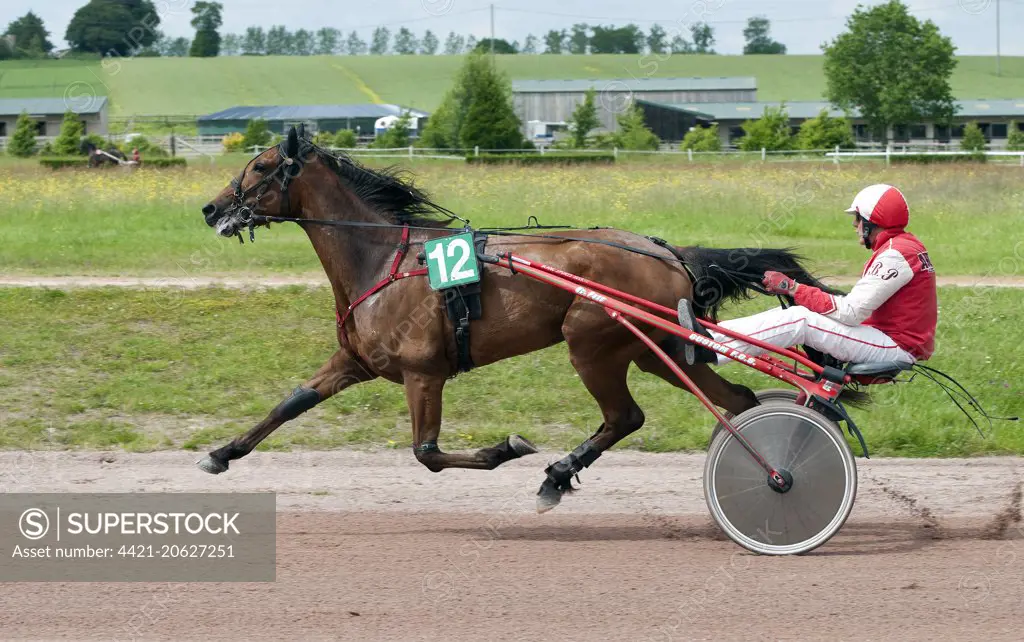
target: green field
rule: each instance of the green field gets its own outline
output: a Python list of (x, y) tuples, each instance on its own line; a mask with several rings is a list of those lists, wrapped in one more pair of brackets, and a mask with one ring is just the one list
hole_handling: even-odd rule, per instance
[[(683, 158), (676, 164), (623, 164), (608, 168), (479, 168), (449, 161), (419, 161), (413, 168), (420, 182), (440, 203), (472, 220), (476, 227), (520, 225), (532, 214), (546, 224), (617, 227), (659, 236), (680, 245), (796, 247), (822, 276), (856, 276), (868, 254), (857, 245), (848, 217), (842, 213), (859, 188), (882, 180), (902, 187), (912, 205), (912, 230), (926, 241), (939, 274), (1018, 277), (1024, 273), (1024, 250), (1018, 228), (1024, 217), (1024, 171), (1014, 166), (926, 167), (863, 165), (835, 167), (829, 163), (688, 165)], [(216, 168), (196, 167), (181, 171), (100, 172), (43, 170), (26, 164), (0, 166), (0, 272), (7, 274), (86, 275), (140, 275), (180, 278), (256, 272), (278, 274), (318, 273), (321, 268), (304, 234), (296, 226), (282, 225), (260, 232), (256, 245), (239, 246), (237, 242), (216, 237), (203, 221), (199, 209), (228, 183), (245, 161), (239, 157)]]
[[(150, 114), (206, 114), (236, 105), (255, 105), (386, 102), (432, 111), (439, 104), (463, 58), (458, 56), (314, 56), (310, 57), (255, 57), (110, 59), (89, 63), (70, 61), (11, 61), (0, 63), (0, 98), (81, 95), (86, 92), (109, 96), (113, 115)], [(581, 56), (498, 56), (498, 65), (514, 79), (629, 78), (687, 76), (756, 76), (759, 100), (821, 100), (824, 85), (821, 56), (734, 56), (676, 55), (659, 62), (656, 56), (603, 55)], [(952, 79), (953, 93), (960, 99), (1024, 98), (1024, 57), (1002, 57), (1002, 76), (995, 76), (994, 57), (962, 56)]]

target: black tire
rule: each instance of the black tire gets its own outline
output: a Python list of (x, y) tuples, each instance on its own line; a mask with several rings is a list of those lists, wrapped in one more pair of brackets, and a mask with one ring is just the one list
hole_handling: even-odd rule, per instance
[(709, 450), (704, 473), (705, 498), (712, 517), (729, 538), (742, 547), (759, 554), (784, 555), (805, 553), (827, 542), (843, 526), (851, 511), (856, 497), (857, 479), (855, 459), (842, 433), (836, 425), (821, 414), (804, 406), (776, 403), (752, 408), (736, 417), (734, 424), (740, 434), (775, 468), (791, 475), (792, 485), (786, 493), (773, 490), (768, 482), (768, 475), (730, 432), (719, 433)]

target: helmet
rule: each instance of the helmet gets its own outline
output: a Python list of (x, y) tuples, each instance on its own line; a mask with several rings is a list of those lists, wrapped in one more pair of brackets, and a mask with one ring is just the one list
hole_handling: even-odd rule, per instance
[(850, 207), (845, 212), (857, 214), (869, 223), (882, 228), (903, 228), (909, 223), (909, 210), (908, 205), (902, 193), (895, 187), (885, 184), (875, 184), (861, 190), (855, 197)]

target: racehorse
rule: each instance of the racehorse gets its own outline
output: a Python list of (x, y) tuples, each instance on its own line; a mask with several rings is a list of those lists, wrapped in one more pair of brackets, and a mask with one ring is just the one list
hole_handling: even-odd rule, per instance
[(102, 150), (89, 140), (83, 140), (81, 147), (81, 151), (89, 157), (88, 166), (91, 168), (102, 167), (106, 165), (120, 165), (119, 161), (127, 161), (126, 155), (114, 146), (110, 146), (106, 149)]
[[(467, 453), (444, 453), (437, 444), (442, 422), (442, 392), (447, 380), (458, 373), (459, 361), (452, 325), (445, 312), (445, 293), (432, 290), (426, 278), (401, 278), (420, 267), (417, 255), (406, 248), (456, 232), (451, 213), (435, 203), (400, 171), (368, 169), (344, 154), (336, 156), (316, 146), (293, 128), (282, 143), (259, 154), (202, 210), (206, 223), (228, 238), (273, 222), (294, 221), (305, 230), (331, 283), (338, 312), (338, 352), (255, 427), (196, 462), (205, 472), (226, 472), (230, 461), (245, 456), (282, 424), (350, 386), (379, 378), (404, 386), (410, 413), (415, 458), (434, 473), (447, 468), (493, 469), (503, 463), (538, 451), (527, 440), (513, 433), (496, 446)], [(482, 267), (482, 317), (472, 324), (468, 350), (477, 368), (566, 341), (572, 365), (601, 410), (603, 421), (594, 434), (566, 457), (546, 468), (536, 506), (542, 513), (558, 504), (575, 475), (616, 443), (642, 426), (646, 417), (626, 386), (630, 364), (683, 388), (682, 382), (640, 341), (593, 302), (490, 264)], [(488, 236), (486, 251), (493, 254), (514, 250), (517, 254), (674, 308), (681, 296), (692, 300), (699, 314), (713, 319), (723, 301), (751, 295), (765, 270), (778, 270), (801, 282), (824, 288), (788, 250), (675, 248), (631, 232), (604, 228), (554, 232), (539, 237), (525, 234)], [(759, 404), (751, 389), (725, 380), (705, 363), (689, 364), (683, 357), (682, 341), (654, 329), (648, 333), (717, 405), (737, 415)]]

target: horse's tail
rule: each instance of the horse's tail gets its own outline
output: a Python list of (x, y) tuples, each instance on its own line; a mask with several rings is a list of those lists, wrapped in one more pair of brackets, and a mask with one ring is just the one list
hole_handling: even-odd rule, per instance
[(828, 287), (808, 272), (801, 264), (804, 259), (789, 249), (753, 248), (718, 249), (694, 246), (676, 248), (694, 277), (692, 301), (697, 315), (714, 320), (721, 306), (726, 302), (750, 298), (755, 294), (762, 294), (761, 282), (765, 271), (773, 270), (785, 274), (800, 283), (816, 287), (835, 295), (843, 292)]

